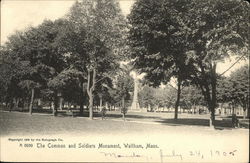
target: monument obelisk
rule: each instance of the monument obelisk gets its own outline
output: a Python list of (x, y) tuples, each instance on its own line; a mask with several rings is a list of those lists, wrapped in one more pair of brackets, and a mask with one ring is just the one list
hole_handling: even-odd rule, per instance
[(133, 79), (134, 77), (134, 90), (133, 99), (131, 107), (132, 112), (133, 111), (140, 111), (140, 108), (138, 100), (138, 80), (137, 75), (135, 72)]

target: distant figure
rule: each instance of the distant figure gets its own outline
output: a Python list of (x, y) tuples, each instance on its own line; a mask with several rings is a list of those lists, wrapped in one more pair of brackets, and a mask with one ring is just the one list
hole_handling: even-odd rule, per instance
[(105, 107), (102, 107), (101, 113), (102, 115), (102, 120), (105, 119), (106, 119), (106, 111), (107, 111)]
[(234, 115), (233, 113), (232, 118), (232, 126), (233, 128), (237, 128), (239, 125), (239, 121), (235, 113)]
[(219, 111), (219, 115), (221, 115), (221, 108), (219, 108), (218, 111)]

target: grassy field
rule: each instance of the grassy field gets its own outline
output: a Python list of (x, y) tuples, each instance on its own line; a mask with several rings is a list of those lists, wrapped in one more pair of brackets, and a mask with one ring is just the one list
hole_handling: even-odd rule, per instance
[[(171, 113), (128, 113), (126, 116), (126, 121), (124, 122), (120, 113), (116, 112), (109, 112), (107, 115), (105, 120), (101, 120), (100, 114), (96, 114), (95, 120), (90, 120), (86, 117), (79, 117), (61, 116), (55, 117), (51, 115), (45, 114), (37, 114), (29, 115), (28, 113), (10, 112), (0, 112), (1, 135), (22, 134), (20, 135), (45, 134), (45, 135), (52, 134), (62, 134), (66, 133), (79, 134), (94, 134), (92, 133), (101, 134), (108, 134), (112, 129), (112, 134), (135, 133), (154, 131), (155, 133), (160, 132), (165, 128), (169, 129), (173, 128), (175, 132), (177, 127), (181, 129), (177, 132), (182, 132), (182, 129), (190, 128), (207, 130), (209, 122), (208, 119), (208, 115), (200, 115), (184, 114), (180, 114), (178, 120), (174, 120)], [(231, 121), (216, 120), (216, 129), (221, 130), (238, 130), (231, 128)]]
[[(97, 117), (90, 121), (87, 117), (72, 117), (60, 116), (56, 117), (46, 114), (37, 114), (29, 115), (28, 113), (12, 112), (0, 112), (1, 150), (1, 155), (4, 156), (4, 160), (11, 161), (28, 161), (45, 161), (101, 161), (105, 160), (109, 162), (134, 162), (138, 161), (143, 162), (147, 161), (156, 162), (162, 162), (159, 157), (159, 148), (165, 152), (171, 154), (174, 149), (183, 156), (182, 162), (193, 162), (198, 160), (200, 162), (246, 162), (249, 158), (248, 154), (249, 134), (249, 130), (239, 128), (235, 129), (228, 127), (223, 127), (215, 129), (211, 129), (207, 124), (207, 119), (206, 115), (197, 115), (179, 114), (180, 119), (176, 121), (171, 120), (173, 115), (169, 113), (128, 113), (126, 122), (123, 121), (120, 114), (116, 112), (109, 112), (106, 120), (101, 120), (101, 117)], [(124, 148), (117, 150), (111, 150), (113, 152), (125, 155), (130, 155), (133, 151), (141, 155), (147, 156), (147, 158), (123, 158), (110, 157), (102, 154), (111, 151), (105, 149), (101, 150), (97, 149), (93, 150), (76, 149), (72, 150), (64, 149), (39, 149), (35, 148), (32, 150), (26, 149), (20, 150), (15, 142), (8, 141), (9, 138), (33, 138), (58, 138), (62, 139), (64, 144), (81, 143), (86, 143), (98, 145), (100, 143), (119, 144), (128, 143), (135, 143), (145, 145), (146, 143), (157, 144), (158, 148), (154, 149), (128, 149)], [(211, 155), (211, 152), (217, 152), (218, 150), (221, 154), (226, 151), (228, 155), (232, 151), (237, 151), (237, 155), (233, 156)], [(190, 156), (191, 150), (201, 152), (204, 154), (205, 159), (197, 156)], [(163, 158), (169, 162), (180, 162), (179, 158)], [(13, 152), (19, 151), (21, 153), (13, 158)], [(199, 125), (197, 123), (205, 123)], [(189, 120), (190, 124), (187, 123)], [(31, 155), (34, 157), (29, 157)]]

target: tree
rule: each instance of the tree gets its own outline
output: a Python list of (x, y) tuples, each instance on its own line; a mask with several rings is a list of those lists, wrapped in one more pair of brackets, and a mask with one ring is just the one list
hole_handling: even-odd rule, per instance
[(176, 100), (176, 96), (175, 95), (177, 91), (176, 88), (173, 87), (169, 85), (167, 85), (163, 88), (156, 88), (146, 85), (144, 85), (142, 89), (139, 93), (139, 101), (141, 106), (143, 107), (147, 107), (149, 109), (147, 110), (153, 111), (153, 108), (156, 107), (166, 107), (168, 108), (175, 107)]
[(148, 108), (149, 111), (152, 111), (152, 109), (155, 104), (154, 92), (154, 88), (151, 87), (147, 85), (143, 86), (143, 87), (139, 93), (139, 103), (141, 107)]
[[(55, 116), (58, 108), (61, 110), (62, 108), (62, 104), (63, 98), (69, 102), (78, 103), (79, 103), (80, 99), (79, 98), (81, 95), (81, 86), (78, 80), (79, 76), (83, 75), (78, 71), (74, 69), (68, 69), (66, 68), (57, 75), (52, 78), (48, 81), (48, 88), (54, 92), (53, 99), (54, 97), (55, 109), (56, 110), (52, 110)], [(81, 108), (80, 111), (80, 115), (84, 114), (83, 113), (83, 108)]]
[(99, 100), (99, 105), (102, 110), (104, 102), (106, 102), (106, 105), (109, 100), (110, 102), (111, 94), (110, 96), (110, 91), (114, 90), (113, 89), (113, 83), (111, 78), (106, 78), (104, 79), (103, 79), (101, 83), (99, 83), (101, 82), (97, 83), (96, 87), (97, 93), (96, 93)]
[[(243, 116), (244, 120), (246, 118), (246, 114), (247, 108), (249, 113), (249, 105), (248, 101), (249, 97), (249, 69), (248, 65), (245, 65), (231, 73), (231, 75), (230, 76), (225, 78), (225, 77), (219, 80), (218, 81), (218, 88), (217, 90), (218, 98), (221, 102), (225, 102), (230, 103), (233, 105), (233, 108), (238, 104), (239, 105), (242, 107), (244, 112)], [(233, 114), (234, 114), (234, 110), (233, 110)]]
[(128, 65), (121, 65), (121, 69), (118, 73), (118, 75), (115, 82), (116, 98), (120, 99), (122, 108), (125, 108), (125, 100), (128, 100), (130, 97), (130, 93), (133, 89), (134, 84), (133, 79), (130, 75), (131, 69), (132, 68)]
[[(31, 94), (29, 110), (30, 114), (32, 114), (32, 110), (34, 95), (34, 90), (36, 86), (38, 86), (36, 82), (30, 80), (31, 78), (31, 74), (34, 74), (36, 70), (31, 66), (31, 62), (26, 60), (25, 59), (25, 53), (27, 52), (26, 48), (24, 48), (27, 42), (26, 41), (26, 34), (31, 31), (27, 31), (25, 32), (17, 32), (13, 35), (9, 37), (9, 41), (6, 44), (4, 48), (5, 49), (5, 56), (2, 56), (6, 59), (13, 62), (11, 63), (5, 60), (5, 64), (7, 67), (9, 73), (9, 84), (5, 85), (7, 86), (7, 96), (9, 99), (11, 104), (10, 106), (10, 110), (12, 109), (13, 105), (12, 99), (18, 98), (19, 97), (15, 95), (19, 95), (21, 94), (17, 92), (19, 91), (23, 91), (22, 88), (24, 89), (25, 88), (29, 89), (29, 90)], [(7, 53), (8, 56), (6, 56)]]
[[(58, 19), (57, 22), (63, 24), (63, 26), (60, 30), (56, 42), (60, 48), (60, 53), (62, 53), (65, 58), (66, 64), (64, 70), (60, 73), (55, 81), (60, 80), (62, 80), (62, 86), (58, 85), (60, 89), (64, 91), (63, 95), (68, 101), (73, 102), (73, 101), (79, 103), (80, 107), (80, 115), (83, 115), (83, 106), (85, 102), (86, 97), (87, 73), (86, 66), (88, 61), (86, 49), (86, 31), (84, 26), (77, 25), (77, 22), (74, 22), (75, 19), (69, 17)], [(75, 94), (77, 91), (79, 96), (73, 97), (75, 96), (70, 95), (71, 93)], [(69, 87), (74, 86), (74, 91), (69, 91)], [(69, 82), (74, 85), (67, 85), (68, 81)], [(76, 1), (75, 6), (79, 5)], [(75, 11), (74, 7), (71, 12)], [(75, 89), (77, 86), (79, 90)], [(54, 82), (55, 85), (58, 82)]]
[(134, 59), (135, 67), (146, 74), (145, 78), (154, 86), (159, 86), (162, 82), (166, 84), (172, 76), (177, 78), (177, 91), (175, 107), (175, 114), (174, 118), (178, 119), (178, 110), (181, 92), (181, 87), (187, 79), (190, 71), (191, 71), (185, 54), (187, 45), (187, 40), (184, 35), (183, 24), (186, 18), (185, 13), (188, 12), (189, 1), (157, 0), (141, 0), (136, 2), (129, 16), (129, 23), (131, 24), (130, 33), (130, 44), (133, 50), (132, 57)]
[(11, 36), (6, 44), (6, 51), (8, 51), (9, 55), (13, 57), (15, 61), (26, 63), (26, 66), (18, 66), (20, 67), (18, 75), (12, 77), (13, 82), (15, 78), (17, 79), (14, 85), (21, 88), (26, 89), (30, 92), (31, 96), (30, 101), (30, 113), (32, 113), (33, 100), (36, 95), (36, 89), (45, 89), (47, 86), (47, 82), (61, 71), (62, 71), (64, 64), (64, 59), (62, 55), (61, 56), (58, 50), (58, 46), (54, 43), (58, 35), (58, 29), (61, 24), (56, 24), (51, 21), (46, 20), (40, 25), (36, 28), (32, 27), (23, 32), (19, 32)]
[(19, 84), (21, 88), (28, 89), (26, 90), (30, 91), (31, 96), (30, 99), (29, 109), (29, 113), (32, 114), (33, 104), (34, 102), (35, 90), (40, 87), (39, 83), (35, 82), (31, 80), (22, 80)]
[(233, 87), (231, 87), (231, 92), (234, 99), (239, 104), (243, 107), (244, 113), (243, 117), (245, 120), (246, 116), (246, 110), (248, 113), (248, 117), (249, 115), (249, 67), (250, 66), (246, 65), (242, 67), (231, 73), (229, 80), (232, 82)]
[(189, 32), (187, 32), (187, 36), (190, 43), (187, 52), (187, 56), (190, 62), (194, 64), (193, 71), (193, 75), (192, 76), (197, 86), (199, 86), (205, 99), (209, 109), (210, 113), (210, 126), (213, 127), (214, 126), (216, 102), (217, 101), (216, 92), (217, 78), (216, 67), (218, 62), (222, 62), (225, 58), (230, 56), (230, 53), (235, 53), (244, 54), (246, 50), (248, 45), (249, 39), (246, 35), (248, 29), (249, 23), (245, 20), (247, 16), (247, 12), (249, 9), (249, 4), (242, 1), (201, 1), (200, 0), (198, 4), (197, 1), (193, 1), (192, 6), (187, 14), (188, 19), (187, 20), (186, 26)]
[(197, 87), (190, 85), (185, 87), (184, 87), (182, 91), (182, 96), (181, 94), (183, 102), (186, 106), (186, 107), (191, 108), (192, 108), (193, 112), (193, 114), (195, 110), (197, 105), (204, 105), (205, 103), (203, 96), (201, 92)]
[[(10, 105), (10, 111), (15, 104), (17, 108), (18, 106), (19, 101), (25, 97), (26, 97), (26, 94), (18, 85), (21, 79), (21, 76), (27, 72), (29, 68), (29, 63), (21, 60), (8, 49), (8, 47), (4, 46), (3, 46), (0, 51), (1, 52), (0, 61), (0, 82), (1, 88), (0, 86), (1, 102), (6, 102), (6, 107), (9, 103)], [(16, 37), (15, 41), (19, 42), (17, 41), (20, 39), (16, 39), (20, 37), (21, 33), (16, 33), (15, 36)]]
[(73, 26), (73, 33), (76, 33), (78, 38), (77, 40), (72, 40), (76, 38), (71, 36), (71, 41), (69, 54), (75, 56), (79, 57), (80, 63), (82, 67), (81, 71), (85, 73), (87, 77), (87, 92), (89, 99), (89, 116), (91, 120), (93, 117), (93, 100), (95, 88), (97, 83), (102, 81), (105, 78), (110, 76), (110, 72), (118, 66), (117, 61), (117, 54), (122, 37), (121, 32), (124, 27), (124, 19), (119, 8), (118, 3), (112, 0), (104, 0), (100, 1), (94, 0), (89, 0), (81, 2), (76, 2), (71, 9), (67, 19)]
[[(196, 0), (190, 1), (177, 1), (167, 0), (163, 1), (141, 0), (134, 4), (129, 20), (132, 26), (130, 33), (131, 44), (136, 65), (145, 72), (147, 72), (146, 77), (155, 84), (159, 85), (161, 81), (168, 81), (169, 77), (176, 75), (178, 80), (181, 81), (180, 74), (184, 74), (184, 79), (189, 78), (194, 81), (201, 90), (210, 112), (210, 126), (213, 127), (215, 118), (216, 96), (216, 67), (217, 63), (223, 61), (230, 53), (235, 52), (240, 54), (245, 53), (249, 42), (247, 35), (249, 24), (246, 20), (249, 7), (248, 3), (241, 1), (200, 1)], [(177, 102), (180, 93), (178, 90)], [(187, 70), (186, 75), (184, 70)], [(181, 86), (178, 83), (178, 88)]]

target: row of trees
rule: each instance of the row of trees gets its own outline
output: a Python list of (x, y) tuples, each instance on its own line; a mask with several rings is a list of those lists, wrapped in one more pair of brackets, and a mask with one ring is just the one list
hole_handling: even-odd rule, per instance
[[(124, 72), (120, 66), (120, 61), (123, 60), (126, 52), (125, 40), (126, 24), (125, 18), (121, 13), (118, 2), (114, 0), (87, 0), (80, 2), (76, 2), (65, 17), (54, 21), (45, 20), (42, 24), (37, 27), (31, 27), (21, 32), (17, 32), (11, 36), (5, 46), (1, 46), (1, 65), (0, 69), (1, 73), (1, 101), (5, 101), (11, 108), (15, 105), (18, 105), (19, 101), (29, 101), (29, 110), (31, 114), (35, 98), (42, 98), (48, 101), (54, 101), (55, 106), (54, 114), (56, 115), (58, 107), (61, 107), (62, 97), (67, 101), (80, 105), (80, 113), (83, 113), (83, 106), (88, 104), (89, 113), (89, 117), (93, 119), (93, 113), (94, 97), (99, 100), (101, 105), (103, 100), (115, 103), (120, 101), (127, 96), (126, 88), (122, 85), (123, 78), (119, 78), (113, 83), (111, 79), (118, 75), (124, 77), (124, 75), (119, 75)], [(125, 77), (130, 81), (130, 76)], [(116, 97), (111, 99), (115, 93)]]
[[(147, 108), (152, 111), (160, 107), (165, 108), (174, 108), (175, 106), (177, 90), (175, 87), (168, 85), (166, 87), (162, 88), (154, 88), (147, 85), (142, 88), (142, 89), (139, 93), (139, 102), (141, 107)], [(193, 108), (198, 105), (203, 105), (203, 107), (205, 103), (199, 90), (192, 86), (187, 86), (182, 89), (182, 92), (180, 96), (180, 103), (179, 105), (183, 108), (191, 110)]]
[[(249, 66), (245, 65), (231, 73), (231, 75), (230, 76), (225, 78), (225, 77), (218, 79), (218, 90), (217, 88), (218, 102), (222, 103), (221, 104), (221, 107), (223, 107), (223, 104), (227, 103), (230, 104), (233, 110), (233, 114), (236, 106), (238, 106), (242, 107), (244, 112), (243, 117), (246, 118), (246, 116), (250, 117), (249, 116)], [(246, 114), (246, 110), (248, 114), (247, 116)]]
[[(17, 32), (9, 38), (8, 42), (1, 48), (0, 68), (1, 100), (13, 107), (21, 101), (29, 101), (30, 114), (32, 109), (35, 98), (43, 98), (48, 101), (54, 101), (55, 106), (54, 115), (60, 106), (62, 97), (67, 101), (80, 105), (80, 113), (83, 113), (83, 106), (88, 104), (89, 118), (93, 119), (93, 105), (102, 105), (104, 101), (114, 104), (119, 102), (125, 107), (125, 101), (130, 99), (133, 86), (133, 82), (130, 76), (131, 66), (121, 65), (121, 61), (131, 60), (133, 66), (137, 71), (145, 73), (145, 82), (150, 86), (157, 86), (168, 83), (172, 77), (177, 78), (177, 89), (169, 86), (163, 91), (145, 86), (140, 94), (141, 105), (145, 107), (150, 105), (175, 106), (175, 119), (178, 118), (178, 106), (185, 101), (185, 105), (193, 106), (198, 104), (207, 105), (210, 112), (210, 125), (213, 126), (215, 118), (215, 110), (218, 101), (223, 102), (228, 102), (233, 100), (235, 104), (241, 103), (244, 108), (250, 107), (246, 102), (249, 97), (249, 92), (237, 87), (233, 93), (231, 87), (242, 86), (237, 75), (226, 78), (216, 72), (217, 63), (232, 55), (237, 55), (241, 57), (246, 57), (249, 44), (248, 30), (249, 26), (248, 17), (249, 3), (239, 0), (233, 1), (221, 0), (137, 0), (134, 5), (127, 21), (121, 13), (118, 2), (114, 0), (86, 0), (76, 2), (65, 17), (54, 21), (47, 20), (37, 27), (31, 27), (21, 32)], [(248, 88), (246, 83), (243, 88)], [(196, 94), (195, 98), (192, 94)]]
[(217, 62), (221, 62), (232, 54), (239, 55), (245, 55), (247, 58), (247, 52), (249, 44), (249, 39), (248, 35), (249, 23), (248, 19), (249, 3), (239, 0), (234, 1), (222, 0), (144, 0), (138, 0), (133, 7), (131, 13), (128, 18), (131, 25), (130, 32), (130, 45), (132, 48), (132, 58), (137, 69), (146, 73), (145, 77), (151, 85), (158, 86), (162, 82), (167, 83), (171, 77), (176, 77), (178, 82), (178, 90), (175, 108), (175, 119), (177, 117), (181, 88), (188, 81), (195, 84), (201, 90), (211, 115), (210, 118), (210, 126), (214, 126), (216, 102), (217, 100), (216, 91), (218, 75), (216, 71)]
[[(233, 115), (235, 112), (235, 108), (239, 106), (239, 107), (243, 108), (244, 113), (242, 114), (245, 119), (247, 115), (246, 112), (249, 107), (249, 96), (248, 98), (249, 92), (249, 69), (248, 65), (245, 65), (232, 72), (229, 77), (223, 77), (225, 76), (218, 77), (217, 86), (217, 104), (216, 108), (224, 108), (232, 110)], [(139, 102), (141, 107), (147, 108), (152, 111), (159, 107), (168, 108), (175, 108), (176, 96), (178, 90), (174, 87), (169, 84), (162, 88), (154, 88), (147, 85), (141, 87), (139, 94)], [(190, 110), (196, 108), (196, 106), (206, 106), (206, 103), (203, 96), (202, 97), (202, 92), (193, 85), (187, 85), (182, 87), (179, 106), (182, 108)], [(249, 114), (249, 110), (247, 113)]]

